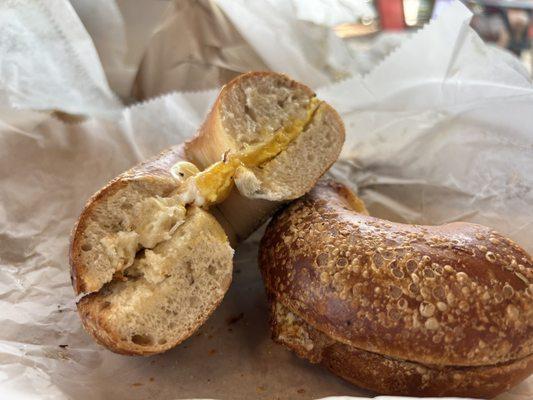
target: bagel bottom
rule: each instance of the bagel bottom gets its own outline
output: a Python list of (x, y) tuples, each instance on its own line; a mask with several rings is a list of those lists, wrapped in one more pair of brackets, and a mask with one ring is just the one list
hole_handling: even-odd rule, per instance
[(188, 209), (184, 221), (167, 240), (160, 243), (152, 249), (144, 249), (136, 256), (132, 265), (98, 291), (85, 296), (78, 302), (78, 310), (85, 328), (97, 341), (116, 353), (132, 355), (148, 355), (163, 352), (175, 346), (192, 335), (207, 319), (222, 300), (230, 285), (233, 267), (233, 251), (221, 226), (208, 212), (193, 206)]
[(362, 350), (336, 340), (312, 327), (277, 300), (273, 294), (269, 292), (270, 319), (273, 340), (289, 348), (299, 356), (313, 363), (320, 363), (335, 374), (355, 385), (382, 394), (412, 396), (447, 396), (485, 398), (491, 398), (515, 385), (527, 377), (533, 365), (533, 355), (507, 363), (483, 366), (469, 367), (426, 365), (406, 360), (392, 358), (385, 355)]

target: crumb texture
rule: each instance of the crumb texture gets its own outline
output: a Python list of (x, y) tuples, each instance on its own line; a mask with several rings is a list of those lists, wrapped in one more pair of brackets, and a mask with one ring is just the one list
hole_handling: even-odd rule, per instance
[[(280, 74), (253, 72), (239, 77), (225, 86), (197, 137), (187, 144), (187, 153), (201, 169), (205, 169), (220, 161), (222, 153), (229, 162), (250, 151), (254, 157), (241, 157), (243, 161), (239, 172), (234, 168), (234, 177), (237, 188), (244, 197), (273, 201), (287, 201), (301, 196), (308, 191), (335, 161), (340, 153), (344, 139), (344, 127), (338, 114), (327, 104), (318, 100), (309, 88)], [(262, 162), (251, 162), (258, 155)], [(264, 149), (262, 156), (254, 149)], [(278, 138), (284, 139), (280, 145)]]
[(285, 151), (272, 160), (259, 167), (251, 169), (261, 184), (260, 188), (254, 192), (248, 194), (249, 197), (262, 198), (273, 200), (290, 200), (300, 197), (310, 189), (310, 182), (314, 183), (336, 160), (344, 142), (344, 128), (340, 119), (334, 110), (327, 103), (322, 103), (315, 112), (312, 119), (302, 132), (288, 147)]
[(187, 218), (172, 234), (170, 239), (160, 243), (152, 249), (146, 249), (136, 258), (132, 266), (125, 271), (122, 279), (117, 279), (108, 284), (98, 293), (85, 297), (80, 301), (79, 308), (88, 326), (102, 341), (111, 340), (118, 351), (133, 351), (150, 353), (162, 351), (172, 347), (187, 337), (202, 323), (206, 320), (228, 289), (231, 279), (233, 251), (229, 246), (224, 232), (211, 215), (198, 208), (193, 208), (188, 211)]
[(173, 229), (184, 221), (185, 208), (176, 202), (171, 196), (176, 187), (172, 180), (144, 180), (140, 179), (120, 183), (111, 187), (93, 206), (85, 211), (88, 216), (77, 229), (82, 233), (76, 239), (76, 257), (81, 269), (78, 274), (82, 284), (82, 291), (89, 293), (97, 291), (105, 284), (113, 279), (113, 275), (126, 269), (132, 265), (137, 251), (143, 247), (152, 248), (160, 242), (168, 239)]
[(305, 119), (308, 106), (314, 94), (306, 87), (297, 83), (282, 75), (269, 73), (267, 74), (248, 74), (235, 81), (235, 84), (229, 84), (221, 97), (220, 113), (222, 125), (227, 133), (233, 137), (241, 150), (247, 146), (259, 143), (291, 121), (299, 119)]

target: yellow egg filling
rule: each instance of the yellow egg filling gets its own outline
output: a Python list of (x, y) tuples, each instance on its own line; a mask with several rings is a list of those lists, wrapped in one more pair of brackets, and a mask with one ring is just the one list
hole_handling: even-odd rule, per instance
[(307, 108), (306, 118), (294, 120), (277, 130), (268, 142), (257, 145), (251, 146), (237, 153), (228, 155), (224, 160), (215, 163), (203, 171), (193, 177), (197, 189), (200, 195), (204, 200), (204, 206), (209, 205), (223, 201), (229, 194), (234, 184), (233, 179), (237, 169), (241, 167), (251, 168), (259, 166), (271, 160), (283, 151), (287, 149), (291, 142), (295, 140), (312, 120), (315, 112), (320, 105), (321, 101), (316, 98), (312, 98)]

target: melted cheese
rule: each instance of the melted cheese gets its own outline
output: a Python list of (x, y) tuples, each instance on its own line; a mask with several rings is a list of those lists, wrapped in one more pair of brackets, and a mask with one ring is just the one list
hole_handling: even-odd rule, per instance
[(121, 232), (100, 239), (104, 252), (108, 256), (110, 264), (114, 267), (114, 272), (119, 272), (127, 268), (133, 264), (135, 257), (139, 241), (139, 235), (135, 232)]
[[(173, 258), (166, 257), (150, 250), (171, 240), (177, 228), (185, 222), (188, 203), (206, 207), (224, 200), (229, 194), (233, 186), (236, 173), (253, 175), (248, 181), (259, 186), (259, 180), (252, 181), (255, 176), (249, 168), (257, 167), (271, 160), (288, 148), (291, 143), (300, 135), (312, 120), (321, 102), (314, 97), (308, 104), (305, 118), (292, 120), (276, 131), (267, 142), (250, 146), (239, 152), (225, 156), (223, 160), (215, 163), (200, 173), (192, 163), (181, 161), (171, 167), (171, 175), (179, 182), (183, 184), (177, 196), (162, 198), (157, 196), (145, 199), (134, 206), (130, 222), (133, 231), (122, 231), (105, 237), (100, 241), (104, 251), (117, 274), (127, 269), (131, 276), (138, 274), (140, 270), (149, 282), (158, 283), (162, 281), (175, 263)], [(227, 237), (221, 227), (212, 234), (220, 234), (220, 241), (228, 241)], [(135, 258), (139, 248), (147, 249), (142, 260)]]
[(308, 105), (305, 119), (297, 119), (279, 129), (275, 132), (270, 140), (265, 143), (249, 147), (242, 151), (228, 156), (223, 160), (211, 165), (210, 167), (194, 176), (194, 185), (198, 193), (197, 199), (201, 199), (198, 205), (209, 205), (223, 201), (229, 195), (234, 183), (233, 177), (239, 167), (251, 168), (259, 166), (269, 161), (288, 148), (289, 144), (297, 138), (313, 118), (314, 113), (320, 104), (319, 99), (313, 98)]
[(163, 198), (156, 196), (157, 197), (148, 198), (135, 205), (133, 209), (133, 216), (132, 221), (134, 229), (139, 235), (139, 244), (144, 248), (152, 248), (161, 242), (169, 239), (177, 227), (185, 221), (186, 208), (175, 198)]

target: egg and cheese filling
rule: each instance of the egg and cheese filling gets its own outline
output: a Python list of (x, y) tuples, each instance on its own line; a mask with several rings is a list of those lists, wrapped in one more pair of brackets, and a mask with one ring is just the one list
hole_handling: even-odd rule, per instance
[(307, 107), (305, 118), (292, 120), (276, 131), (267, 142), (256, 145), (250, 146), (239, 152), (225, 156), (223, 160), (215, 163), (203, 171), (199, 171), (195, 165), (189, 162), (181, 161), (175, 164), (171, 169), (171, 174), (185, 184), (176, 196), (162, 198), (157, 196), (145, 199), (134, 206), (126, 224), (131, 227), (131, 231), (119, 232), (103, 238), (101, 242), (104, 251), (118, 276), (123, 277), (122, 272), (134, 265), (139, 249), (153, 249), (157, 246), (171, 239), (175, 231), (186, 219), (187, 205), (192, 204), (205, 207), (222, 202), (229, 194), (234, 184), (234, 177), (239, 167), (250, 168), (259, 166), (271, 160), (288, 148), (290, 144), (302, 133), (313, 119), (321, 101), (312, 97)]
[(197, 205), (208, 206), (222, 201), (229, 195), (234, 183), (233, 178), (236, 172), (239, 167), (251, 168), (259, 166), (271, 160), (286, 149), (303, 131), (312, 120), (316, 111), (320, 105), (321, 101), (316, 98), (312, 98), (307, 107), (305, 118), (293, 120), (276, 131), (267, 142), (251, 146), (237, 153), (226, 156), (224, 160), (215, 163), (203, 171), (192, 177), (196, 191), (196, 199), (200, 198), (202, 204)]

